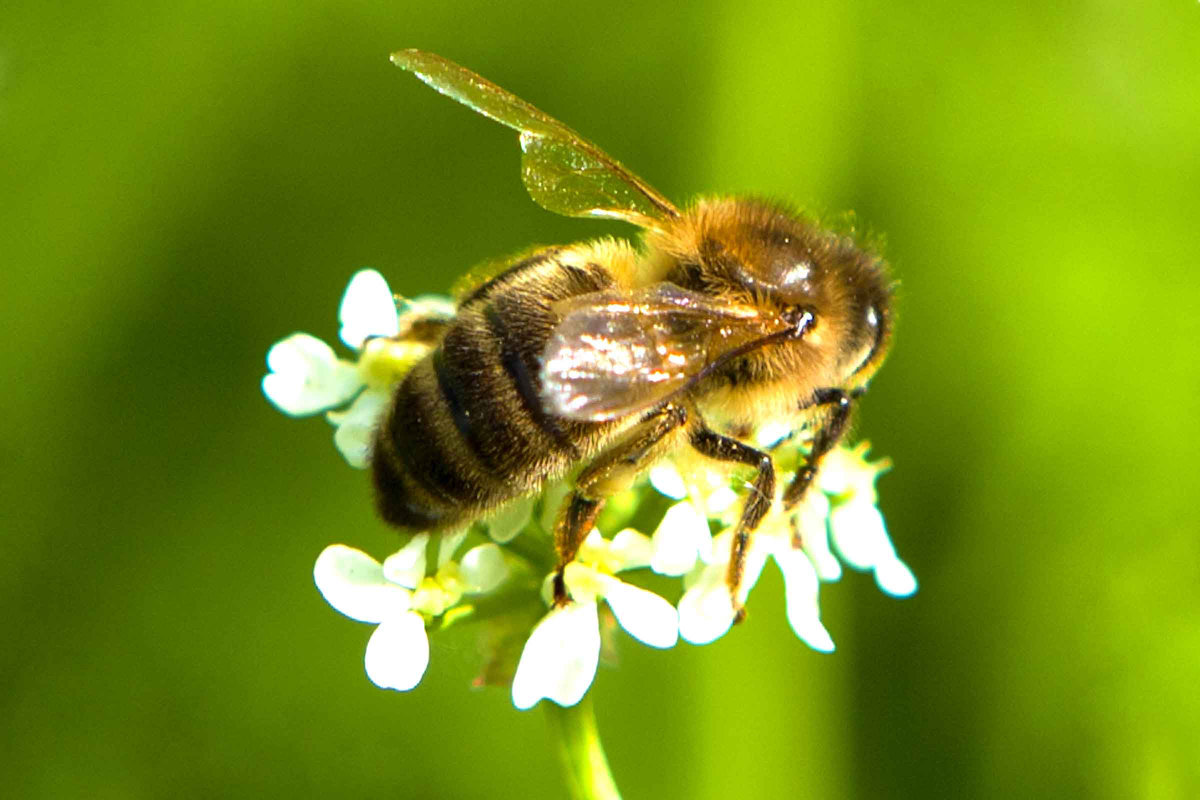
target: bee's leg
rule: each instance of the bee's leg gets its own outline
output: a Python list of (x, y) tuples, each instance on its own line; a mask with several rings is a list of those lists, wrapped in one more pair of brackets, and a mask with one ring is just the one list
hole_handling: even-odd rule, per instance
[(669, 404), (641, 421), (615, 446), (604, 452), (585, 468), (575, 481), (576, 487), (563, 504), (555, 526), (554, 541), (558, 559), (553, 588), (555, 606), (565, 605), (568, 599), (564, 579), (564, 569), (575, 557), (581, 544), (591, 531), (607, 497), (615, 492), (615, 488), (633, 479), (661, 449), (657, 446), (669, 435), (686, 424), (689, 412), (683, 405)]
[(800, 501), (816, 476), (820, 461), (840, 440), (845, 433), (852, 406), (852, 396), (842, 389), (830, 388), (817, 391), (814, 396), (814, 402), (805, 408), (817, 406), (830, 406), (832, 411), (817, 431), (803, 466), (799, 469), (785, 491), (783, 500), (785, 509), (790, 509)]
[(755, 467), (757, 471), (733, 536), (729, 565), (726, 578), (735, 611), (735, 622), (739, 622), (746, 616), (738, 597), (743, 576), (750, 537), (772, 505), (775, 493), (775, 474), (773, 462), (770, 455), (732, 438), (716, 433), (701, 423), (691, 431), (691, 445), (703, 455), (718, 460), (735, 462)]

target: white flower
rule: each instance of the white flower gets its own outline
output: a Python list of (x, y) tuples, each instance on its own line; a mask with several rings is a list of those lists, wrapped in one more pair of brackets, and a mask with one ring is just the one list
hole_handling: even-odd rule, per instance
[(628, 584), (613, 576), (615, 572), (649, 566), (652, 549), (649, 537), (627, 528), (608, 542), (594, 529), (575, 560), (564, 570), (564, 579), (571, 601), (562, 607), (554, 608), (536, 625), (522, 652), (512, 686), (513, 703), (519, 709), (529, 709), (544, 697), (566, 707), (578, 703), (594, 679), (600, 652), (598, 600), (607, 602), (617, 621), (631, 635), (652, 647), (671, 648), (678, 639), (678, 616), (671, 604), (652, 592)]
[[(832, 652), (835, 645), (820, 620), (818, 601), (818, 578), (811, 562), (803, 551), (792, 546), (791, 536), (768, 529), (760, 529), (750, 539), (738, 600), (741, 604), (757, 581), (768, 558), (774, 559), (784, 577), (787, 618), (795, 633), (810, 646), (822, 652)], [(726, 578), (732, 542), (732, 531), (725, 531), (713, 541), (714, 559), (693, 573), (686, 592), (679, 602), (680, 637), (693, 644), (708, 644), (726, 633), (734, 621), (735, 611)]]
[[(768, 558), (776, 560), (785, 580), (787, 618), (798, 636), (815, 649), (826, 652), (834, 650), (832, 639), (820, 621), (818, 600), (819, 580), (838, 580), (842, 570), (829, 542), (848, 565), (861, 570), (872, 570), (881, 589), (892, 596), (910, 596), (917, 588), (915, 577), (897, 556), (877, 507), (874, 483), (879, 474), (890, 466), (886, 461), (866, 462), (867, 442), (852, 448), (837, 448), (824, 457), (814, 490), (807, 491), (800, 505), (785, 513), (777, 504), (751, 537), (737, 602), (743, 605)], [(731, 531), (726, 531), (712, 543), (711, 557), (698, 550), (701, 562), (685, 579), (687, 590), (679, 603), (681, 637), (694, 644), (706, 644), (725, 634), (737, 613), (727, 585)], [(670, 539), (678, 550), (682, 536), (676, 531)], [(671, 529), (677, 531), (686, 526), (675, 524)], [(778, 431), (771, 431), (770, 439), (778, 436)], [(778, 490), (787, 485), (786, 475)]]
[(268, 353), (269, 374), (263, 377), (262, 388), (269, 401), (291, 416), (308, 416), (325, 410), (328, 421), (336, 427), (334, 442), (348, 463), (359, 469), (368, 466), (372, 434), (389, 401), (394, 386), (408, 369), (429, 351), (427, 345), (397, 338), (407, 322), (414, 318), (443, 318), (453, 315), (453, 305), (446, 299), (427, 297), (405, 302), (402, 315), (384, 278), (375, 270), (361, 270), (352, 277), (339, 306), (340, 338), (358, 353), (357, 363), (338, 358), (330, 346), (306, 333), (296, 333), (275, 344)]
[(573, 602), (552, 610), (537, 623), (524, 647), (512, 685), (512, 697), (515, 708), (523, 710), (531, 708), (542, 698), (549, 698), (563, 707), (577, 704), (591, 685), (597, 669), (601, 645), (597, 602)]
[(808, 556), (814, 567), (819, 578), (823, 581), (838, 581), (842, 574), (841, 564), (830, 549), (828, 530), (828, 520), (830, 509), (829, 498), (821, 491), (808, 491), (800, 502), (792, 511), (795, 527), (794, 533), (799, 537), (801, 547)]
[(883, 517), (876, 505), (877, 496), (874, 485), (877, 476), (891, 467), (887, 459), (870, 463), (864, 458), (869, 445), (865, 441), (853, 448), (838, 448), (827, 456), (818, 478), (821, 489), (833, 497), (832, 507), (828, 514), (830, 538), (842, 559), (853, 568), (872, 571), (881, 590), (892, 596), (905, 597), (917, 591), (917, 581), (911, 570), (900, 560), (888, 535)]
[(381, 564), (362, 551), (343, 545), (331, 545), (322, 552), (314, 566), (314, 580), (319, 590), (330, 605), (349, 618), (378, 625), (368, 642), (365, 657), (366, 672), (371, 681), (381, 688), (408, 691), (419, 683), (429, 662), (429, 645), (425, 627), (425, 618), (441, 615), (458, 603), (464, 593), (483, 593), (495, 588), (507, 575), (507, 567), (498, 547), (490, 542), (467, 551), (460, 564), (447, 560), (439, 568), (435, 576), (426, 576), (426, 550), (429, 534), (420, 534)]
[(899, 558), (888, 536), (882, 515), (873, 503), (860, 499), (854, 499), (834, 507), (830, 514), (829, 523), (832, 539), (839, 553), (848, 564), (856, 569), (872, 571), (881, 590), (895, 597), (911, 596), (917, 589), (917, 582), (913, 573)]
[(377, 336), (394, 337), (398, 335), (400, 328), (395, 300), (384, 278), (377, 271), (366, 269), (355, 274), (348, 285), (339, 308), (340, 337), (345, 344), (357, 351), (361, 351), (367, 339)]
[(362, 387), (362, 382), (355, 364), (337, 358), (333, 350), (325, 343), (307, 334), (297, 332), (273, 345), (268, 352), (267, 363), (271, 372), (262, 379), (262, 388), (267, 397), (282, 411), (292, 416), (307, 416), (348, 402)]
[(662, 460), (656, 464), (649, 470), (648, 477), (649, 482), (660, 494), (676, 500), (681, 500), (687, 496), (688, 490), (684, 480), (679, 471), (670, 460)]
[(652, 467), (648, 475), (650, 484), (661, 494), (675, 500), (689, 499), (696, 508), (711, 517), (715, 518), (730, 510), (739, 498), (737, 493), (729, 486), (729, 471), (713, 467), (710, 463), (689, 458), (686, 452), (682, 455), (683, 467), (671, 460), (663, 460)]
[(693, 504), (683, 500), (668, 509), (652, 537), (652, 551), (650, 566), (657, 573), (672, 576), (681, 576), (691, 571), (699, 559), (711, 560), (712, 538), (707, 520), (698, 512)]

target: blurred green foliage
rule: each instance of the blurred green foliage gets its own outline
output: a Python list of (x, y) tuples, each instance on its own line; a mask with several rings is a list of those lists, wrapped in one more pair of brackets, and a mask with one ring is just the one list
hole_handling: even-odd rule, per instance
[(618, 669), (602, 669), (593, 691), (614, 770), (628, 797), (1194, 797), (1200, 794), (1200, 471), (1196, 466), (1200, 404), (1200, 6), (1195, 2), (935, 3), (702, 1), (682, 10), (653, 4), (469, 3), (17, 3), (0, 7), (0, 285), (5, 311), (0, 486), (3, 525), (0, 768), (9, 797), (554, 797), (562, 790), (540, 713), (515, 713), (505, 691), (469, 689), (477, 648), (469, 627), (436, 638), (429, 675), (411, 695), (377, 691), (361, 673), (368, 628), (340, 618), (313, 591), (310, 566), (324, 544), (343, 540), (383, 556), (396, 540), (372, 515), (366, 481), (342, 463), (323, 423), (286, 420), (258, 392), (267, 346), (297, 328), (334, 340), (337, 298), (354, 269), (374, 265), (402, 292), (442, 291), (468, 266), (536, 242), (569, 241), (628, 228), (547, 215), (523, 194), (513, 134), (439, 97), (387, 63), (390, 50), (418, 46), (458, 59), (579, 129), (675, 199), (706, 192), (749, 192), (786, 197), (824, 212), (853, 207), (864, 227), (885, 233), (900, 286), (897, 346), (866, 401), (857, 428), (898, 465), (879, 487), (896, 545), (922, 581), (916, 598), (895, 602), (855, 573), (822, 591), (824, 618), (840, 649), (830, 657), (806, 649), (785, 626), (779, 577), (769, 573), (752, 598), (749, 621), (714, 645), (661, 653), (627, 642)]

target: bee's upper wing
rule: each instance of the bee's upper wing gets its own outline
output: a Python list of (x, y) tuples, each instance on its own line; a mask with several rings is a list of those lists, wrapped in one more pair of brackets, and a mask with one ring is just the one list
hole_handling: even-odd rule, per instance
[(569, 216), (590, 216), (616, 218), (647, 228), (661, 229), (662, 223), (679, 215), (677, 209), (659, 193), (610, 156), (563, 124), (526, 102), (473, 72), (437, 55), (417, 50), (404, 50), (392, 54), (391, 60), (438, 91), (492, 119), (519, 131), (522, 150), (522, 175), (525, 186), (536, 203), (551, 211)]
[(543, 400), (550, 413), (582, 421), (603, 421), (649, 409), (689, 386), (717, 361), (743, 344), (770, 336), (779, 323), (762, 315), (752, 306), (718, 302), (667, 282), (631, 292), (600, 292), (572, 298), (554, 308), (564, 315), (545, 348), (541, 373)]

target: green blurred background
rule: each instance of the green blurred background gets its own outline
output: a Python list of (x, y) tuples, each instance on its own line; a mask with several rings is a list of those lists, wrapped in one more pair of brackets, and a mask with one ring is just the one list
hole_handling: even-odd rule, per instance
[(555, 797), (563, 792), (540, 712), (516, 713), (505, 690), (470, 690), (477, 649), (470, 628), (436, 640), (428, 677), (412, 694), (382, 693), (364, 678), (361, 657), (369, 629), (334, 614), (311, 586), (311, 563), (326, 543), (345, 540), (382, 556), (397, 540), (373, 518), (365, 476), (344, 466), (324, 422), (286, 420), (259, 393), (267, 346), (298, 328), (335, 340), (337, 299), (353, 270), (373, 265), (404, 293), (442, 290), (470, 264), (538, 242), (571, 241), (627, 227), (555, 217), (532, 205), (519, 183), (513, 134), (434, 94), (387, 62), (390, 50), (421, 46), (463, 62), (584, 132), (675, 199), (716, 191), (774, 194), (822, 211), (855, 210), (863, 227), (885, 233), (900, 287), (897, 345), (864, 404), (857, 428), (898, 465), (879, 485), (895, 543), (922, 583), (914, 599), (889, 600), (859, 573), (824, 588), (821, 606), (839, 651), (827, 657), (805, 648), (785, 625), (780, 578), (770, 570), (752, 598), (749, 621), (717, 644), (659, 653), (626, 640), (618, 669), (602, 669), (593, 689), (613, 768), (628, 797), (1200, 797), (1200, 539), (1197, 423), (1200, 391), (1200, 3), (1093, 0), (1052, 4), (698, 2), (684, 10), (651, 4), (290, 2), (286, 3), (18, 3), (0, 8), (0, 283), (5, 312), (0, 483), (3, 523), (0, 772), (6, 797)]

